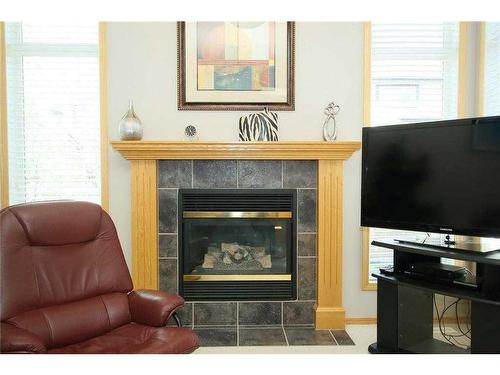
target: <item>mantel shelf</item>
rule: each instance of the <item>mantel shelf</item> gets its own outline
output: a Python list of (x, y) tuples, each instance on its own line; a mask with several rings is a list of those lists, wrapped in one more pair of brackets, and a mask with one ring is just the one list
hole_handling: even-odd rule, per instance
[(111, 143), (114, 149), (121, 153), (124, 158), (130, 160), (190, 159), (247, 159), (320, 160), (346, 160), (356, 151), (360, 149), (361, 143), (350, 141), (336, 141), (332, 142), (320, 141), (290, 141), (268, 142), (223, 142), (185, 141), (113, 141)]

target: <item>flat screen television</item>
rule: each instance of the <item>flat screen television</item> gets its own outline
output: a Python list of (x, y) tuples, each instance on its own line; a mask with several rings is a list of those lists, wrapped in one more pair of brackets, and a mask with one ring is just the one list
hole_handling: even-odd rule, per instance
[(361, 226), (485, 237), (500, 237), (500, 116), (364, 128), (362, 142), (362, 195)]

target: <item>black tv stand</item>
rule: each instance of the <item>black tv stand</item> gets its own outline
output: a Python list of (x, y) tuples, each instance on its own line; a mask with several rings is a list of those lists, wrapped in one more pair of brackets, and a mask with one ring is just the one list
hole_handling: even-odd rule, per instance
[[(394, 271), (393, 275), (372, 274), (378, 279), (377, 300), (377, 342), (369, 346), (369, 353), (425, 353), (429, 354), (448, 353), (500, 353), (500, 252), (477, 253), (446, 247), (397, 241), (385, 242), (373, 241), (372, 245), (388, 248), (394, 250)], [(470, 300), (471, 304), (471, 349), (463, 349), (433, 338), (433, 294), (438, 294)], [(440, 262), (442, 258), (446, 258), (474, 262), (476, 266), (476, 275), (480, 285), (475, 289), (469, 288), (459, 285), (409, 277), (405, 272), (409, 269), (409, 265), (419, 262)]]
[(492, 252), (499, 251), (498, 245), (486, 244), (470, 240), (453, 241), (449, 240), (434, 239), (424, 242), (424, 243), (406, 240), (395, 239), (394, 241), (402, 244), (406, 244), (418, 246), (424, 245), (442, 249), (446, 251), (450, 250), (454, 250), (466, 252), (481, 253), (488, 253)]

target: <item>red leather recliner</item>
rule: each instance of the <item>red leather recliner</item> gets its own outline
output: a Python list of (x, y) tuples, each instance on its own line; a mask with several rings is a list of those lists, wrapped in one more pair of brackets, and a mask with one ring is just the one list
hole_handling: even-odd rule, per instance
[(199, 340), (195, 333), (187, 328), (165, 327), (167, 321), (185, 301), (179, 296), (159, 291), (133, 289), (132, 283), (112, 219), (99, 205), (85, 202), (60, 201), (25, 204), (9, 207), (0, 211), (1, 319), (1, 353), (190, 353), (199, 346)]

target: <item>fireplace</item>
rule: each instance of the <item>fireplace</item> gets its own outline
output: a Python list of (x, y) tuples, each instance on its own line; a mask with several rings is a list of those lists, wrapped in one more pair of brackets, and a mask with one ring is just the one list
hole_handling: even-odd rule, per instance
[(179, 292), (187, 301), (226, 300), (294, 300), (296, 296), (296, 191), (287, 189), (207, 189), (179, 189)]

